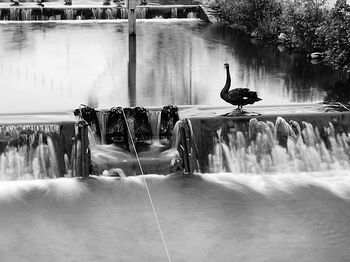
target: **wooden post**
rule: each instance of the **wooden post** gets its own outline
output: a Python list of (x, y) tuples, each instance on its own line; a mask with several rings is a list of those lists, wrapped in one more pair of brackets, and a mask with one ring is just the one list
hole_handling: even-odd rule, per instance
[(75, 175), (80, 177), (87, 177), (89, 176), (90, 156), (89, 148), (88, 135), (88, 125), (85, 121), (81, 121), (77, 124), (78, 128), (78, 133), (75, 140), (76, 141), (76, 145), (75, 149), (76, 153), (75, 159)]
[(181, 143), (182, 149), (181, 147), (182, 154), (182, 158), (184, 166), (184, 174), (187, 175), (192, 173), (191, 166), (189, 158), (189, 151), (186, 134), (185, 129), (185, 127), (181, 126), (180, 129)]
[(136, 11), (135, 13), (136, 5), (136, 0), (128, 0), (128, 19), (129, 35), (131, 36), (135, 36), (136, 34)]
[(136, 36), (134, 35), (130, 35), (129, 38), (129, 51), (128, 72), (128, 82), (129, 102), (131, 107), (134, 107), (136, 104), (136, 50)]

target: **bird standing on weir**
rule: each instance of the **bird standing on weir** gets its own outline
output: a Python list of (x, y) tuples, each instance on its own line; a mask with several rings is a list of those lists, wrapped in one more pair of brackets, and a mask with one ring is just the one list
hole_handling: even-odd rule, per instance
[(44, 3), (43, 5), (44, 0), (36, 0), (38, 6), (43, 7), (44, 7)]
[(236, 110), (241, 111), (242, 111), (242, 107), (248, 104), (253, 104), (258, 101), (263, 100), (262, 99), (258, 97), (256, 92), (254, 91), (250, 91), (250, 89), (246, 88), (237, 88), (230, 91), (229, 90), (231, 86), (231, 80), (229, 68), (229, 64), (225, 63), (224, 65), (227, 74), (226, 83), (220, 93), (220, 97), (227, 102), (233, 105), (237, 105), (238, 106)]

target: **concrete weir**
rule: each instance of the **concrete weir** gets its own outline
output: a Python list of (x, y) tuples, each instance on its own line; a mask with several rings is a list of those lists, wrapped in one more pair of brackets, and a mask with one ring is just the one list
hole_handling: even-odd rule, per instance
[[(331, 105), (314, 104), (310, 105), (302, 105), (274, 107), (254, 107), (254, 113), (230, 114), (226, 109), (219, 109), (223, 114), (213, 114), (214, 110), (203, 109), (193, 113), (187, 112), (179, 115), (183, 119), (180, 125), (184, 131), (179, 134), (186, 137), (178, 139), (182, 142), (184, 150), (180, 154), (184, 159), (184, 163), (188, 163), (185, 169), (189, 172), (221, 172), (232, 171), (230, 164), (230, 154), (241, 153), (250, 154), (246, 151), (254, 151), (254, 157), (259, 161), (259, 157), (263, 154), (270, 154), (276, 144), (286, 149), (290, 147), (289, 140), (296, 142), (300, 138), (304, 146), (318, 148), (324, 146), (324, 150), (334, 150), (337, 145), (341, 148), (348, 163), (350, 155), (349, 147), (350, 143), (349, 137), (350, 127), (350, 110), (340, 105)], [(220, 155), (222, 168), (215, 168), (211, 162), (211, 156), (215, 155), (218, 149), (228, 151)]]
[[(120, 6), (113, 4), (106, 6), (98, 3), (84, 4), (80, 4), (68, 6), (55, 2), (47, 2), (43, 8), (32, 3), (24, 3), (18, 6), (12, 6), (8, 3), (0, 3), (0, 20), (5, 21), (36, 21), (59, 20), (94, 20), (101, 19), (105, 20), (116, 19), (128, 19), (128, 10), (126, 6)], [(137, 6), (135, 11), (137, 19), (172, 18), (182, 19), (183, 18), (199, 18), (208, 21), (208, 17), (205, 10), (199, 5), (163, 5), (159, 6), (153, 5), (146, 5), (144, 6)]]
[(87, 135), (83, 133), (83, 124), (77, 122), (71, 113), (58, 113), (56, 114), (22, 114), (0, 115), (0, 180), (37, 179), (53, 178), (67, 176), (87, 176), (89, 164), (88, 147)]
[(162, 108), (147, 109), (142, 107), (132, 107), (128, 108), (114, 107), (109, 110), (104, 110), (96, 109), (84, 106), (74, 111), (74, 114), (87, 122), (90, 128), (89, 140), (92, 156), (92, 174), (100, 175), (106, 173), (111, 176), (116, 176), (121, 173), (115, 170), (122, 170), (123, 175), (140, 175), (141, 171), (135, 156), (137, 152), (144, 173), (168, 174), (173, 171), (171, 162), (177, 160), (176, 151), (172, 149), (172, 135), (176, 122), (179, 120), (177, 107), (169, 105)]
[(100, 110), (83, 106), (73, 112), (61, 114), (52, 114), (0, 115), (0, 180), (53, 178), (65, 176), (87, 177), (91, 174), (98, 175), (121, 176), (140, 175), (141, 171), (134, 153), (138, 154), (144, 173), (168, 174), (172, 172), (182, 172), (189, 174), (196, 172), (208, 173), (213, 172), (248, 172), (252, 169), (262, 171), (279, 168), (278, 161), (284, 161), (282, 168), (300, 171), (309, 171), (309, 166), (316, 165), (316, 169), (326, 167), (347, 167), (350, 159), (350, 110), (341, 104), (303, 104), (305, 105), (247, 107), (247, 112), (239, 113), (227, 107), (217, 108), (184, 106), (180, 107), (169, 105), (162, 108), (150, 108), (136, 107), (128, 108), (114, 107), (109, 110)]

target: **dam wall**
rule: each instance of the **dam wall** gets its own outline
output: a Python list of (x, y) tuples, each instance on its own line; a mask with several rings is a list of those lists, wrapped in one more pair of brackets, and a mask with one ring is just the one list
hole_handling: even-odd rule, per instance
[[(18, 6), (10, 6), (10, 4), (0, 3), (0, 20), (5, 21), (34, 21), (67, 20), (103, 20), (124, 19), (128, 19), (128, 10), (126, 6), (111, 5), (107, 6), (100, 4), (84, 4), (67, 6), (60, 4), (48, 2), (50, 3), (45, 3), (44, 8), (31, 3), (24, 3)], [(161, 6), (136, 6), (136, 19), (165, 19), (174, 18), (178, 19), (195, 18), (201, 18), (206, 21), (205, 13), (199, 5), (163, 5)]]

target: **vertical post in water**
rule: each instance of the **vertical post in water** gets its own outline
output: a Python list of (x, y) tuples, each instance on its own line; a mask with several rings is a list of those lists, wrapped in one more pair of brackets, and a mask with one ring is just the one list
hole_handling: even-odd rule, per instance
[(135, 13), (136, 5), (136, 0), (128, 0), (128, 19), (129, 35), (131, 36), (135, 36), (136, 34), (136, 11)]
[(88, 140), (88, 124), (84, 121), (79, 121), (78, 126), (78, 132), (76, 142), (77, 142), (76, 147), (77, 149), (75, 170), (76, 176), (86, 177), (90, 176), (89, 175), (90, 155), (88, 145), (89, 147)]
[(131, 107), (135, 106), (136, 104), (136, 36), (134, 35), (130, 35), (129, 38), (129, 53), (128, 72), (128, 82), (129, 102)]
[(186, 122), (182, 122), (179, 129), (181, 139), (180, 144), (181, 142), (180, 150), (180, 154), (183, 160), (184, 174), (187, 175), (193, 174), (194, 169), (192, 161), (192, 153), (190, 137), (190, 132), (189, 132), (187, 124), (184, 123)]

